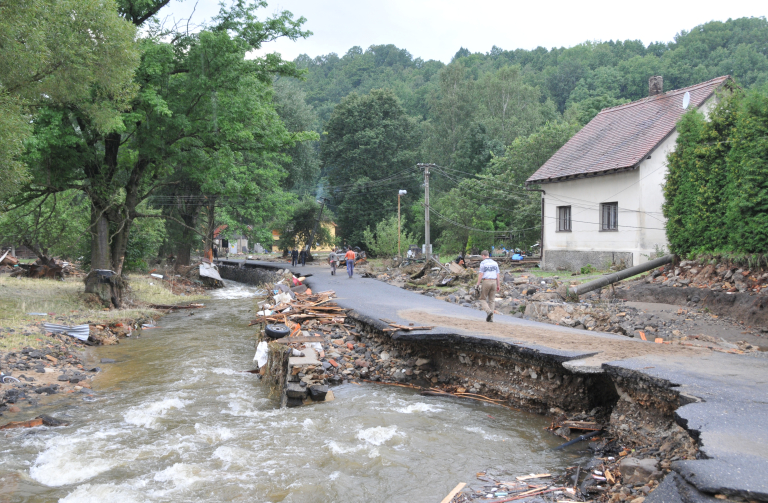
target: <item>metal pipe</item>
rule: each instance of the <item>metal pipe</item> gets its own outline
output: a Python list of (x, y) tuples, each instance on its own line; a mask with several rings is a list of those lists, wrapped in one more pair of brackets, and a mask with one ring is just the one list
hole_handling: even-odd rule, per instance
[(627, 278), (653, 269), (671, 262), (674, 260), (674, 255), (670, 254), (663, 257), (648, 261), (648, 262), (613, 273), (593, 281), (573, 287), (569, 289), (569, 294), (576, 297), (587, 292), (604, 287), (616, 282)]

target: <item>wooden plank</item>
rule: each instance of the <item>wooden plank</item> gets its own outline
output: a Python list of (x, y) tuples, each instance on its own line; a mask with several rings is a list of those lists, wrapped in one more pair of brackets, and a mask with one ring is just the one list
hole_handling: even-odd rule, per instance
[(466, 483), (460, 483), (440, 502), (443, 503), (450, 503), (453, 499), (466, 485)]
[(533, 474), (525, 476), (521, 476), (515, 478), (519, 481), (524, 481), (532, 479), (545, 478), (551, 477), (551, 474), (547, 473), (543, 473), (545, 474)]
[(296, 336), (294, 337), (285, 337), (278, 339), (273, 340), (272, 342), (283, 344), (297, 343), (312, 342), (323, 342), (322, 337), (318, 336)]

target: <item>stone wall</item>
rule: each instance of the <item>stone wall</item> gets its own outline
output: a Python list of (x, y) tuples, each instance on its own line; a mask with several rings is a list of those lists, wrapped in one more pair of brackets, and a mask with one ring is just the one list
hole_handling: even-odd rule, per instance
[(589, 263), (599, 270), (604, 270), (612, 265), (621, 263), (623, 260), (625, 268), (633, 266), (633, 252), (627, 252), (557, 250), (545, 250), (542, 266), (542, 270), (553, 271), (559, 270), (578, 271)]
[(218, 267), (219, 273), (222, 278), (252, 285), (258, 285), (275, 282), (279, 279), (276, 271), (261, 268), (241, 267), (224, 265), (220, 264)]

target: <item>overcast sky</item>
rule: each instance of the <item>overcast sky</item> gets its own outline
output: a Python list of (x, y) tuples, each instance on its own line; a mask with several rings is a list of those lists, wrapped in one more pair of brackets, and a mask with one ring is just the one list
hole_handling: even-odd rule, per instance
[[(349, 48), (357, 45), (365, 49), (371, 45), (390, 43), (407, 50), (415, 57), (440, 60), (447, 63), (461, 46), (473, 52), (486, 53), (495, 45), (503, 49), (572, 46), (588, 40), (612, 40), (640, 39), (645, 45), (655, 41), (671, 41), (676, 34), (712, 20), (724, 21), (730, 18), (768, 16), (768, 1), (762, 0), (635, 1), (593, 1), (433, 0), (269, 0), (269, 6), (262, 15), (284, 10), (307, 19), (305, 27), (314, 33), (310, 38), (296, 42), (281, 40), (265, 45), (265, 51), (281, 53), (284, 59), (291, 60), (304, 52), (312, 57), (333, 52), (343, 56)], [(160, 14), (178, 19), (188, 18), (197, 2), (193, 21), (199, 22), (218, 13), (218, 0), (173, 0)]]

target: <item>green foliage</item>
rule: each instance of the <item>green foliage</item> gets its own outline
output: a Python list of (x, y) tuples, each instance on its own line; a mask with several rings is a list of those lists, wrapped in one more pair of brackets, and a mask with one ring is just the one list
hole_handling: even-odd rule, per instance
[(22, 110), (21, 101), (17, 98), (9, 95), (0, 88), (0, 179), (4, 181), (0, 186), (0, 205), (8, 197), (16, 193), (28, 179), (28, 175), (25, 164), (20, 159), (25, 147), (25, 142), (30, 136), (32, 129)]
[(598, 271), (595, 267), (590, 264), (587, 264), (587, 265), (580, 268), (580, 273), (585, 275), (592, 274), (598, 272)]
[[(413, 192), (418, 186), (418, 179), (413, 169), (416, 162), (416, 150), (419, 140), (416, 121), (407, 115), (392, 91), (380, 89), (363, 96), (352, 94), (345, 98), (334, 110), (332, 117), (326, 125), (323, 141), (321, 145), (321, 158), (331, 186), (329, 193), (334, 199), (343, 236), (351, 246), (363, 243), (363, 230), (375, 222), (379, 222), (395, 208), (398, 190), (403, 189)], [(370, 180), (388, 179), (400, 185), (380, 185)], [(401, 176), (403, 171), (411, 171), (409, 176)], [(386, 197), (387, 192), (391, 193), (391, 197)]]
[(38, 198), (0, 214), (0, 242), (26, 246), (48, 256), (56, 256), (71, 260), (79, 258), (88, 243), (89, 208), (87, 198), (79, 191), (71, 190)]
[(139, 57), (134, 41), (135, 27), (118, 16), (114, 1), (108, 0), (7, 0), (0, 3), (0, 177), (3, 181), (0, 191), (0, 205), (30, 180), (21, 155), (32, 131), (30, 123), (39, 107), (54, 105), (80, 108), (100, 131), (121, 129), (120, 111), (124, 110), (135, 89), (132, 79)]
[(125, 255), (125, 263), (124, 268), (129, 271), (144, 271), (148, 270), (147, 258), (158, 256), (158, 251), (165, 238), (165, 228), (164, 223), (161, 219), (147, 218), (142, 218), (136, 220), (133, 224), (133, 231), (129, 237)]
[(413, 236), (407, 232), (403, 230), (405, 222), (401, 216), (400, 229), (400, 235), (398, 236), (398, 215), (393, 215), (378, 223), (373, 231), (368, 226), (363, 233), (363, 242), (368, 250), (375, 256), (380, 257), (396, 256), (398, 252), (398, 237), (400, 237), (401, 249), (401, 253), (408, 249), (409, 244), (415, 241)]
[(667, 220), (667, 234), (671, 251), (679, 255), (707, 253), (727, 253), (745, 254), (764, 253), (768, 248), (768, 143), (768, 89), (752, 90), (745, 93), (735, 88), (731, 94), (724, 96), (706, 120), (699, 112), (691, 111), (682, 118), (678, 126), (679, 135), (675, 151), (668, 156), (669, 171), (664, 189), (665, 198), (664, 213)]
[(308, 243), (314, 228), (316, 230), (313, 248), (334, 244), (332, 236), (327, 227), (321, 225), (333, 223), (333, 214), (327, 207), (322, 210), (321, 224), (316, 225), (320, 210), (320, 204), (310, 198), (306, 197), (291, 207), (290, 214), (279, 227), (280, 237), (277, 247), (281, 250), (288, 250), (304, 246)]

